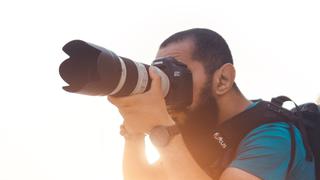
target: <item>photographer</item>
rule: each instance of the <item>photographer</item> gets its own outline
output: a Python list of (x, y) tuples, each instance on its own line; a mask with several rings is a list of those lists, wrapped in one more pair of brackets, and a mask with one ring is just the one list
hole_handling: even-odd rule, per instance
[[(193, 83), (193, 100), (191, 105), (184, 110), (168, 112), (161, 89), (160, 77), (152, 66), (149, 70), (152, 81), (150, 90), (142, 94), (124, 97), (107, 97), (110, 102), (117, 106), (124, 120), (121, 132), (125, 139), (124, 163), (123, 167), (125, 180), (197, 180), (208, 180), (214, 178), (226, 180), (270, 179), (274, 180), (289, 179), (314, 179), (314, 163), (305, 160), (306, 151), (303, 145), (301, 135), (297, 128), (294, 128), (296, 149), (292, 168), (288, 171), (288, 166), (290, 159), (291, 138), (288, 129), (288, 124), (281, 122), (265, 124), (254, 129), (246, 135), (237, 148), (236, 152), (228, 166), (221, 170), (216, 177), (211, 176), (204, 165), (215, 158), (215, 150), (210, 153), (204, 153), (212, 140), (207, 136), (216, 126), (249, 109), (254, 108), (260, 102), (252, 102), (246, 99), (235, 83), (235, 70), (231, 53), (225, 41), (219, 34), (207, 29), (192, 29), (180, 32), (171, 36), (162, 43), (156, 57), (173, 57), (186, 65), (192, 73)], [(144, 140), (145, 134), (149, 134), (152, 141), (160, 153), (160, 161), (152, 165), (148, 165), (144, 151)], [(222, 139), (219, 143), (224, 146)]]

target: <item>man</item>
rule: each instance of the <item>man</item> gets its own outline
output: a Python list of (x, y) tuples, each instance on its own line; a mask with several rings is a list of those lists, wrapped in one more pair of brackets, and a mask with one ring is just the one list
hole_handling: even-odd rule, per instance
[[(153, 68), (148, 69), (152, 79), (151, 89), (143, 94), (119, 98), (109, 97), (109, 101), (117, 106), (124, 120), (121, 130), (125, 138), (124, 167), (124, 176), (126, 180), (207, 180), (212, 179), (208, 174), (202, 162), (208, 161), (214, 155), (214, 151), (210, 154), (203, 154), (210, 139), (207, 135), (216, 125), (224, 122), (247, 109), (254, 108), (255, 104), (245, 98), (235, 83), (235, 70), (231, 53), (227, 44), (223, 38), (215, 32), (207, 29), (191, 29), (174, 34), (162, 43), (156, 57), (173, 57), (187, 65), (193, 75), (193, 100), (191, 105), (181, 112), (168, 112), (164, 100), (161, 89), (160, 78)], [(290, 157), (290, 136), (287, 124), (279, 122), (260, 126), (248, 133), (238, 146), (236, 155), (228, 167), (223, 170), (219, 179), (224, 180), (249, 180), (268, 179), (277, 180), (286, 179), (287, 169)], [(305, 160), (305, 151), (299, 131), (295, 128), (296, 142), (296, 152), (294, 164), (287, 179), (314, 179), (314, 164)], [(151, 134), (160, 155), (160, 160), (152, 166), (147, 163), (144, 152), (144, 134)], [(162, 129), (180, 129), (168, 137), (163, 137)]]

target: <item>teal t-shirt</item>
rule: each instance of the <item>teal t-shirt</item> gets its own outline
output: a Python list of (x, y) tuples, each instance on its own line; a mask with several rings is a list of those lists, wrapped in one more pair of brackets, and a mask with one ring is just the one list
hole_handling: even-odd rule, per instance
[[(230, 167), (234, 167), (243, 170), (264, 180), (284, 180), (286, 176), (288, 166), (290, 158), (291, 146), (291, 139), (289, 130), (289, 125), (283, 122), (277, 122), (262, 125), (254, 129), (248, 134), (245, 137), (240, 143), (237, 151), (237, 155), (230, 165)], [(288, 177), (289, 180), (315, 180), (315, 171), (314, 162), (307, 161), (305, 158), (306, 153), (300, 132), (295, 127), (296, 147), (295, 161)]]

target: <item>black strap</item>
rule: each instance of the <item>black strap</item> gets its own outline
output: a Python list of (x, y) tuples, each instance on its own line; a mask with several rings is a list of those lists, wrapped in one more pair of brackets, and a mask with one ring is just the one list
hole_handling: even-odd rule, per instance
[[(215, 140), (220, 144), (222, 149), (226, 150), (230, 148), (236, 148), (232, 146), (237, 146), (247, 133), (248, 134), (252, 130), (263, 124), (265, 124), (283, 121), (288, 122), (287, 118), (279, 117), (278, 112), (280, 108), (276, 107), (275, 109), (274, 105), (269, 102), (264, 101), (260, 101), (255, 107), (247, 110), (241, 113), (226, 121), (220, 125), (214, 130), (212, 135)], [(221, 138), (215, 138), (217, 133)]]
[(291, 138), (291, 143), (290, 158), (288, 165), (286, 176), (286, 178), (287, 180), (290, 173), (291, 169), (292, 171), (293, 164), (295, 160), (296, 148), (296, 140), (295, 136), (294, 129), (293, 125), (290, 123), (288, 123), (289, 127), (289, 130)]
[[(278, 105), (280, 107), (282, 107), (283, 103), (289, 101), (293, 102), (294, 103), (291, 99), (285, 96), (279, 96), (271, 99), (271, 103)], [(295, 103), (296, 107), (297, 107), (297, 106)]]
[[(292, 112), (286, 113), (281, 113), (284, 115), (290, 120), (297, 125), (302, 135), (303, 142), (305, 147), (307, 151), (306, 158), (306, 160), (311, 161), (312, 161), (313, 158), (312, 151), (309, 141), (307, 137), (307, 132), (305, 127), (303, 123), (301, 122), (303, 121), (300, 107), (293, 101), (289, 98), (285, 96), (279, 96), (275, 98), (272, 98), (271, 103), (276, 105), (280, 107), (282, 107), (283, 103), (289, 101), (295, 104), (295, 115), (292, 114)], [(283, 107), (282, 109), (284, 109)]]

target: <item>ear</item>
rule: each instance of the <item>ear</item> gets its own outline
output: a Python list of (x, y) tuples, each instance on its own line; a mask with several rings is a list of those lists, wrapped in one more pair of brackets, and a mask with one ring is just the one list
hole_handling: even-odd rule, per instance
[(214, 92), (217, 96), (222, 95), (228, 92), (232, 89), (235, 80), (236, 72), (234, 67), (232, 63), (227, 63), (222, 66), (214, 73), (213, 84), (214, 88), (212, 89), (216, 92)]

